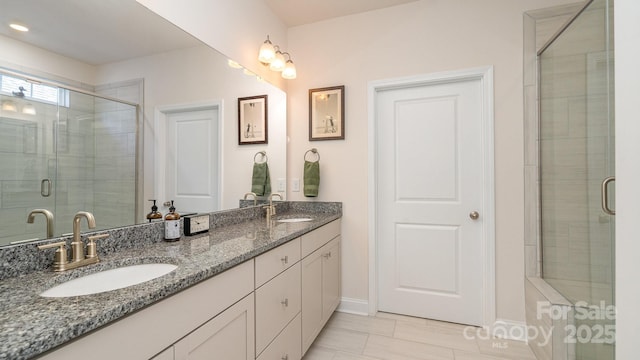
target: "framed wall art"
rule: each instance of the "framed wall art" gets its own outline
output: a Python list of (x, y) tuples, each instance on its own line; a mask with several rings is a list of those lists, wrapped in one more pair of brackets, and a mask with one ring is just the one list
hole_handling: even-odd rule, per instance
[(342, 86), (329, 87), (309, 90), (309, 141), (324, 140), (334, 140), (345, 139), (345, 128), (344, 106), (345, 88), (343, 84)]
[(261, 95), (259, 96), (247, 97), (238, 99), (238, 131), (239, 145), (252, 144), (268, 144), (268, 95)]

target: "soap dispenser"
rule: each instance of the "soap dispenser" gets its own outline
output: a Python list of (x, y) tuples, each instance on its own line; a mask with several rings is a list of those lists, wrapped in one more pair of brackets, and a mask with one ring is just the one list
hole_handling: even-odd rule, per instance
[(156, 200), (154, 199), (150, 199), (148, 200), (153, 202), (153, 206), (151, 208), (151, 212), (146, 215), (146, 218), (150, 221), (148, 222), (152, 222), (152, 220), (161, 219), (163, 218), (162, 214), (158, 211), (158, 208), (156, 204)]
[(169, 213), (166, 214), (164, 219), (165, 221), (165, 241), (177, 241), (181, 238), (180, 223), (180, 215), (175, 211), (174, 202), (175, 201), (171, 200), (171, 206), (169, 209)]

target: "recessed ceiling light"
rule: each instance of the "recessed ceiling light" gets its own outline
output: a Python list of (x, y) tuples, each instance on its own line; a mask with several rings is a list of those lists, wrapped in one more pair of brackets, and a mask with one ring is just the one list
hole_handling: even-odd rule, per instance
[(23, 25), (15, 23), (11, 23), (9, 26), (13, 29), (18, 31), (25, 32), (29, 31), (29, 28)]

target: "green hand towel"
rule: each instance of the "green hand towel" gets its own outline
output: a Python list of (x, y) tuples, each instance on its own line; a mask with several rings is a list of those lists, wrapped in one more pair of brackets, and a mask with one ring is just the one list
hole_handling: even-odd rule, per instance
[(251, 191), (260, 196), (265, 196), (270, 194), (271, 192), (270, 178), (268, 166), (266, 162), (262, 163), (254, 163), (253, 170), (252, 182), (252, 186)]
[(303, 190), (306, 197), (317, 197), (319, 188), (320, 178), (320, 172), (319, 161), (311, 162), (305, 160), (304, 167), (304, 186)]

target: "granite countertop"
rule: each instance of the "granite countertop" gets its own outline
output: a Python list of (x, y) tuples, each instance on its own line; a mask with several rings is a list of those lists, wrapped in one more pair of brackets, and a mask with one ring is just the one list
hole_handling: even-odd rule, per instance
[[(179, 242), (158, 242), (101, 256), (101, 263), (59, 273), (54, 273), (50, 270), (34, 272), (26, 275), (4, 279), (0, 283), (0, 359), (29, 359), (50, 350), (71, 340), (154, 303), (267, 251), (341, 217), (341, 213), (303, 213), (293, 211), (283, 214), (279, 214), (277, 218), (311, 217), (313, 221), (288, 223), (274, 222), (270, 228), (263, 217), (217, 228), (207, 233), (188, 237), (184, 235)], [(68, 280), (99, 271), (129, 265), (159, 262), (175, 264), (178, 268), (165, 276), (140, 284), (125, 288), (97, 294), (64, 298), (45, 298), (38, 295), (42, 291)]]

